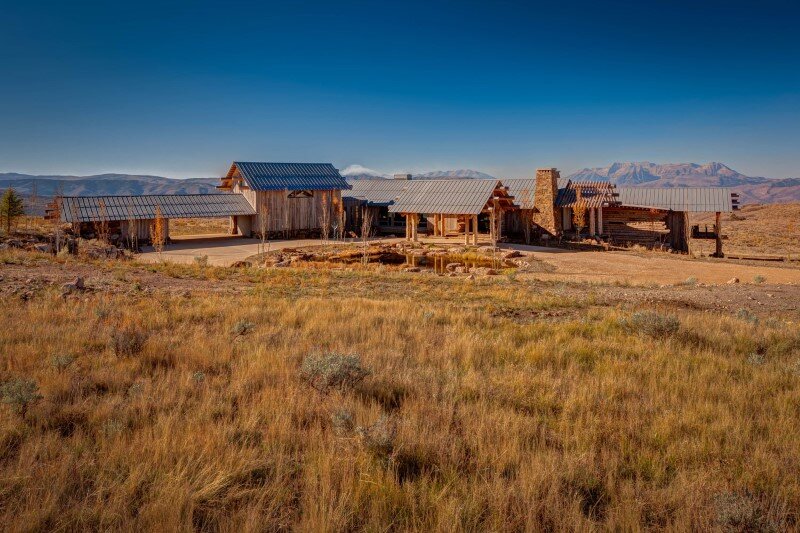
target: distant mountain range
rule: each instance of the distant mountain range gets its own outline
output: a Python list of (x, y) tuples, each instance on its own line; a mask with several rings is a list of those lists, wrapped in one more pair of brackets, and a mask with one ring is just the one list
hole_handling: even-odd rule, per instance
[(568, 176), (573, 180), (586, 181), (610, 181), (615, 184), (634, 187), (729, 187), (740, 194), (741, 203), (783, 203), (800, 201), (800, 178), (776, 179), (746, 176), (721, 163), (714, 162), (701, 165), (693, 163), (657, 164), (646, 162), (617, 162), (607, 167), (587, 168)]
[(0, 173), (0, 189), (12, 187), (23, 196), (31, 196), (36, 188), (36, 194), (41, 197), (52, 197), (59, 194), (67, 196), (111, 195), (173, 194), (202, 194), (216, 192), (215, 188), (220, 178), (206, 178), (174, 179), (157, 176), (120, 174), (106, 174), (87, 176), (47, 175), (36, 176), (14, 173)]
[[(589, 181), (610, 181), (619, 185), (638, 187), (683, 187), (726, 186), (739, 193), (742, 203), (775, 203), (800, 202), (800, 178), (776, 179), (746, 176), (721, 163), (697, 164), (693, 163), (657, 164), (646, 162), (617, 162), (607, 167), (587, 168), (574, 173), (568, 177), (574, 180)], [(48, 175), (37, 176), (14, 173), (0, 173), (0, 190), (13, 186), (24, 197), (30, 197), (35, 190), (39, 197), (48, 198), (60, 194), (70, 196), (109, 195), (175, 194), (201, 194), (217, 192), (218, 178), (175, 179), (158, 176), (122, 174), (104, 174), (88, 176)], [(433, 171), (412, 175), (416, 179), (453, 179), (458, 178), (495, 179), (491, 175), (471, 169)], [(355, 165), (341, 172), (349, 179), (380, 179), (393, 177)]]

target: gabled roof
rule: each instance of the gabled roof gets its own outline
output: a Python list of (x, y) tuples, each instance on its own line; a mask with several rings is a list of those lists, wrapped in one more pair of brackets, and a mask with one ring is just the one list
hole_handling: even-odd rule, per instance
[[(534, 202), (536, 186), (536, 178), (527, 178), (507, 179), (501, 179), (503, 185), (506, 186), (509, 192), (514, 198), (514, 203), (522, 209), (534, 209)], [(557, 180), (557, 188), (560, 190), (568, 187), (570, 180), (568, 177), (559, 177)]]
[(349, 189), (349, 185), (332, 164), (328, 163), (282, 163), (260, 162), (243, 162), (235, 161), (232, 165), (227, 175), (223, 180), (223, 187), (227, 186), (237, 169), (246, 183), (251, 189), (263, 191), (272, 190), (314, 190)]
[(481, 213), (488, 202), (502, 185), (499, 180), (479, 179), (448, 179), (446, 180), (413, 180), (406, 182), (407, 186), (389, 208), (389, 212), (398, 213), (419, 213), (460, 214), (465, 215)]
[(352, 198), (366, 202), (367, 205), (374, 206), (386, 206), (391, 205), (394, 201), (408, 186), (412, 180), (396, 179), (360, 179), (356, 180), (347, 180), (351, 188), (348, 192), (342, 194), (344, 198)]
[(651, 188), (629, 187), (617, 187), (618, 200), (622, 206), (653, 208), (676, 211), (699, 212), (729, 212), (738, 208), (738, 196), (732, 194), (729, 188), (721, 187), (686, 188)]
[[(61, 221), (69, 223), (132, 220), (153, 220), (156, 215), (156, 207), (160, 207), (161, 215), (166, 218), (223, 217), (237, 215), (255, 215), (255, 211), (242, 194), (187, 194), (181, 195), (103, 196), (79, 197), (61, 197), (59, 210)], [(50, 215), (55, 211), (51, 208)]]
[(580, 199), (587, 208), (592, 208), (605, 206), (617, 203), (614, 185), (607, 181), (585, 182), (576, 182), (570, 181), (567, 187), (559, 190), (556, 200), (556, 206), (561, 207), (573, 207)]

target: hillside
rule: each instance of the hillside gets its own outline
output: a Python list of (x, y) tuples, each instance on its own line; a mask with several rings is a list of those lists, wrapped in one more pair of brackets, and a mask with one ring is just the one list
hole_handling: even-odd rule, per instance
[(619, 185), (638, 187), (731, 187), (734, 191), (739, 193), (742, 203), (780, 203), (800, 201), (800, 179), (795, 178), (779, 179), (746, 176), (721, 163), (714, 162), (701, 165), (694, 163), (658, 164), (647, 162), (617, 162), (607, 167), (587, 168), (568, 176), (574, 180), (589, 181), (608, 180)]
[[(793, 258), (800, 258), (800, 203), (790, 203), (788, 204), (752, 204), (743, 206), (740, 211), (724, 215), (722, 220), (723, 234), (729, 236), (724, 245), (724, 252), (731, 254), (791, 256)], [(694, 218), (692, 223), (711, 226), (714, 222), (714, 214), (706, 214)], [(691, 241), (710, 253), (714, 245), (713, 241)]]
[[(7, 530), (332, 531), (529, 531), (660, 530), (777, 531), (793, 529), (800, 500), (798, 337), (795, 286), (767, 284), (646, 287), (537, 282), (522, 274), (477, 281), (373, 269), (243, 269), (56, 259), (0, 249), (1, 343), (6, 349), (0, 380), (6, 386), (0, 411), (1, 520)], [(87, 288), (74, 295), (59, 288), (79, 275), (85, 277)], [(714, 308), (721, 299), (732, 302), (730, 309)]]
[(37, 196), (50, 197), (60, 194), (67, 196), (108, 195), (174, 194), (202, 194), (215, 192), (215, 187), (219, 182), (219, 178), (205, 178), (175, 179), (150, 175), (106, 174), (87, 176), (53, 175), (44, 175), (38, 176), (14, 173), (0, 173), (0, 189), (13, 187), (24, 196), (30, 196), (36, 187)]

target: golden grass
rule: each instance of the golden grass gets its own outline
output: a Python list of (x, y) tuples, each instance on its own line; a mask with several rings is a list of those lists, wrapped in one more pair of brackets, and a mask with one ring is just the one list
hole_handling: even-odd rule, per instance
[(222, 218), (200, 218), (174, 219), (170, 220), (170, 226), (169, 230), (171, 236), (196, 235), (219, 234), (227, 234), (229, 231), (229, 218), (226, 217)]
[[(722, 220), (723, 233), (730, 238), (724, 242), (724, 252), (751, 255), (776, 255), (800, 260), (800, 203), (790, 203), (788, 204), (746, 204), (737, 212), (723, 215)], [(702, 249), (704, 253), (711, 253), (714, 249), (714, 241), (706, 241), (692, 240), (693, 249)], [(714, 224), (714, 213), (697, 217), (691, 223), (710, 226)]]
[[(795, 324), (683, 312), (679, 332), (663, 340), (640, 336), (623, 327), (630, 311), (560, 297), (555, 287), (517, 284), (511, 276), (471, 283), (441, 277), (433, 284), (406, 275), (285, 269), (265, 275), (243, 295), (193, 293), (180, 296), (158, 291), (147, 296), (96, 293), (64, 300), (54, 288), (27, 302), (9, 301), (0, 310), (1, 381), (23, 377), (35, 380), (44, 398), (22, 419), (3, 405), (0, 423), (0, 520), (8, 530), (388, 530), (564, 530), (705, 529), (739, 523), (797, 528), (800, 505), (800, 332)], [(299, 368), (305, 355), (321, 351), (357, 354), (372, 374), (354, 390), (321, 394), (302, 381)], [(331, 416), (342, 410), (352, 411), (357, 425), (366, 426), (387, 415), (398, 429), (393, 452), (386, 457), (364, 446), (358, 436), (336, 434)], [(139, 355), (117, 356), (112, 349), (112, 334), (125, 329), (145, 331), (149, 337)], [(536, 309), (567, 309), (559, 321), (517, 319)], [(56, 354), (76, 357), (64, 370), (51, 359)], [(233, 332), (242, 319), (255, 324), (252, 333)]]

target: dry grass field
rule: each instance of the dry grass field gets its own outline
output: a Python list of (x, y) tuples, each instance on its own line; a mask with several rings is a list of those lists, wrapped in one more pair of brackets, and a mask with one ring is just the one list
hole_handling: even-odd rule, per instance
[[(753, 204), (745, 205), (737, 212), (723, 215), (722, 220), (723, 233), (730, 238), (724, 242), (724, 249), (726, 253), (740, 254), (760, 256), (765, 255), (773, 255), (800, 259), (800, 203), (791, 203), (787, 204)], [(692, 240), (692, 248), (701, 249), (707, 254), (713, 252), (715, 241), (706, 241)], [(710, 226), (714, 224), (714, 214), (698, 217), (691, 223)]]
[(170, 235), (174, 236), (193, 235), (226, 234), (229, 230), (229, 219), (226, 217), (222, 218), (200, 218), (174, 219), (170, 221)]
[[(800, 528), (800, 328), (780, 313), (716, 312), (654, 303), (647, 295), (632, 301), (612, 301), (598, 288), (532, 281), (512, 274), (473, 280), (381, 271), (298, 269), (246, 270), (170, 265), (140, 267), (103, 262), (81, 265), (0, 253), (0, 274), (8, 282), (27, 272), (31, 292), (6, 297), (0, 314), (2, 405), (0, 423), (0, 520), (7, 530), (67, 530), (336, 531), (635, 530), (640, 529), (762, 531)], [(83, 267), (97, 273), (84, 291), (65, 293), (56, 285), (36, 282), (46, 267), (67, 276)], [(739, 290), (773, 292), (779, 287), (742, 286)], [(699, 294), (717, 289), (686, 287)]]

